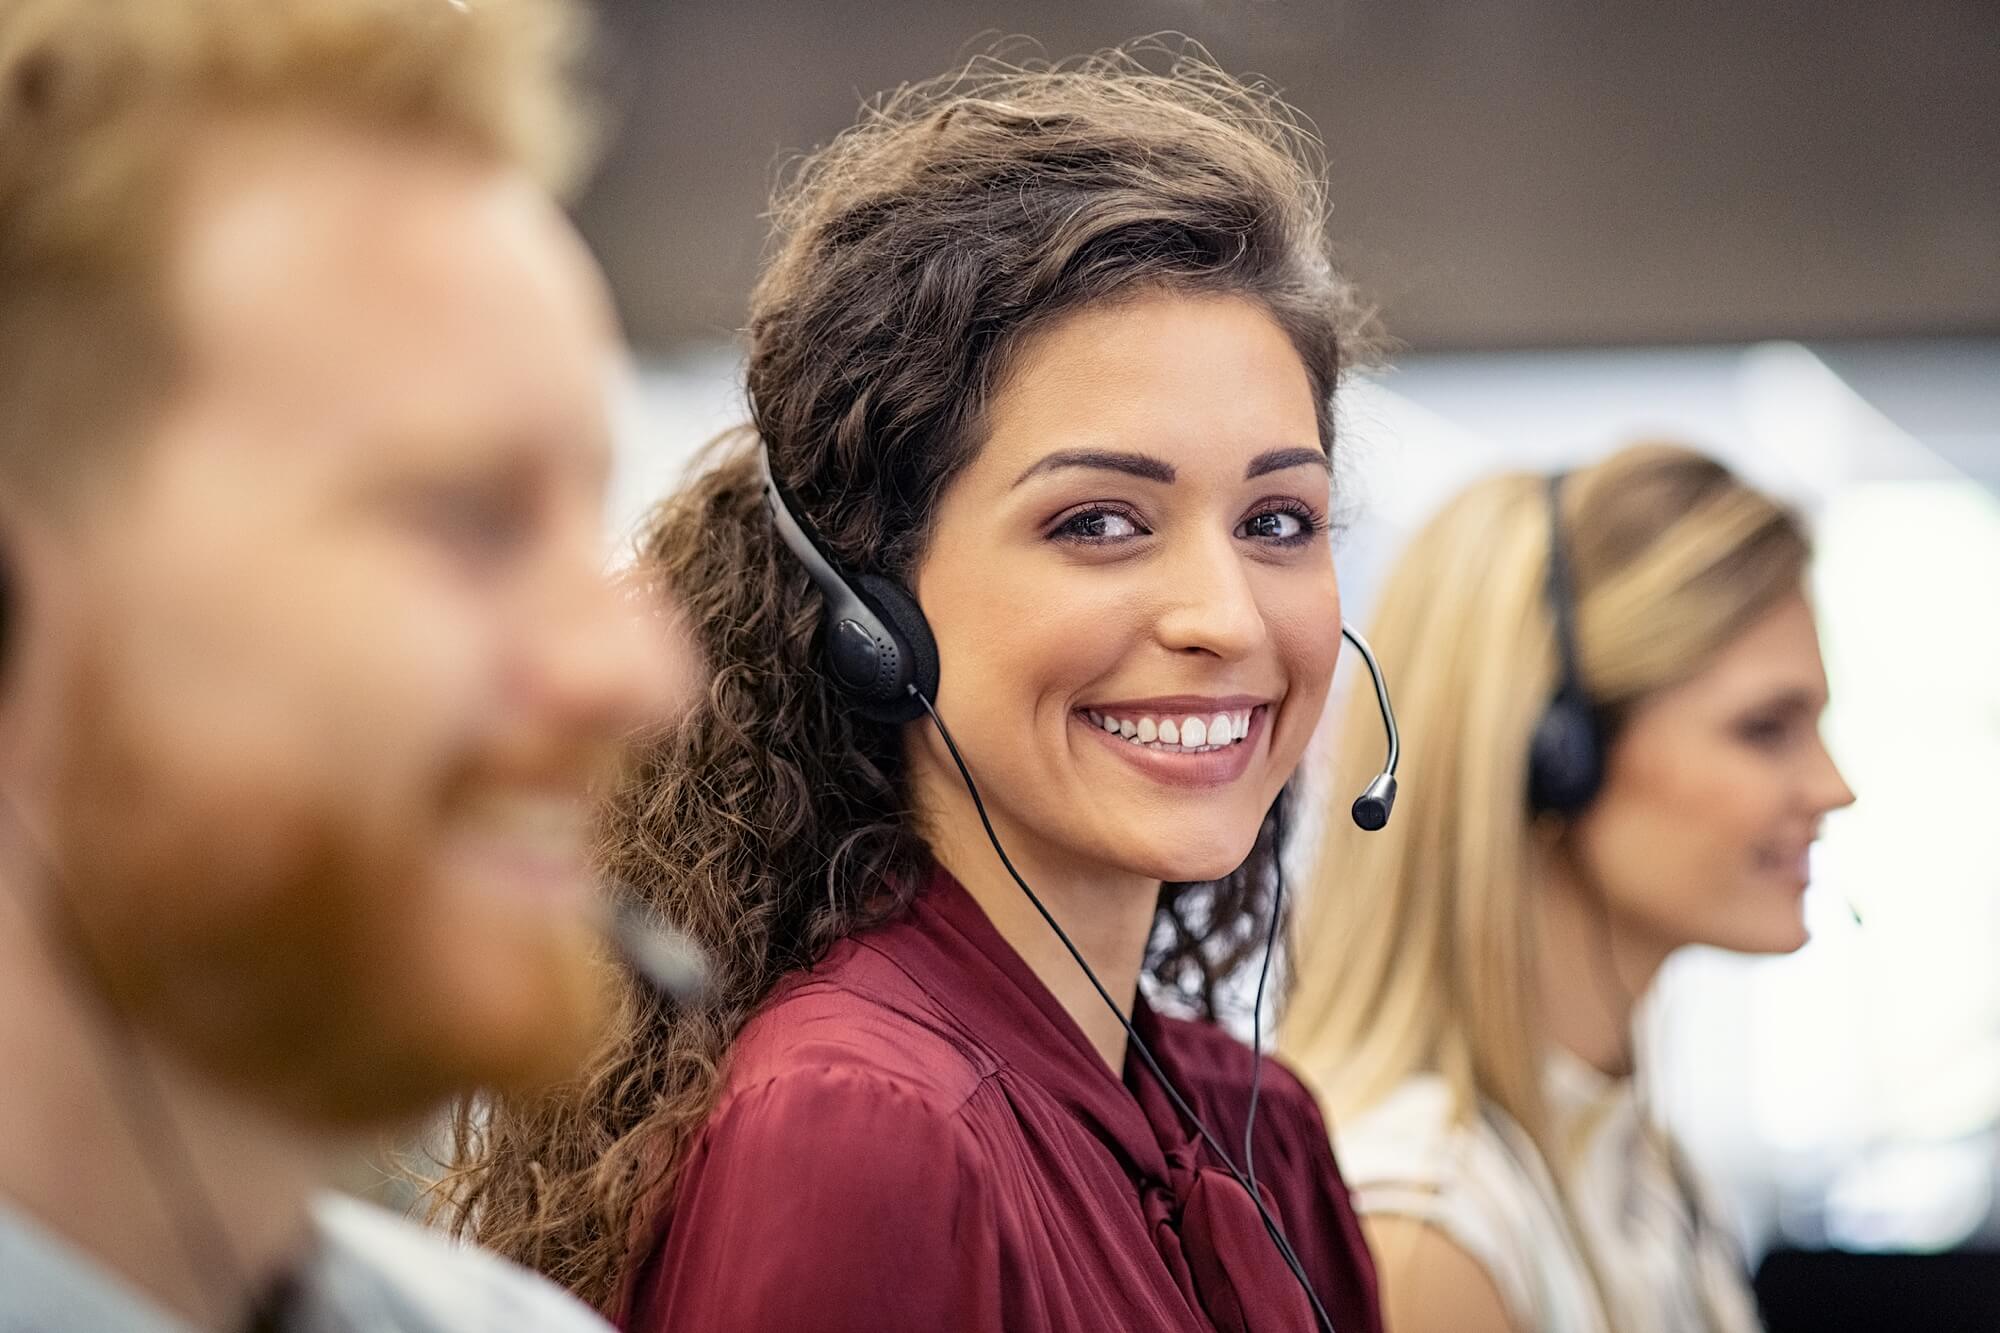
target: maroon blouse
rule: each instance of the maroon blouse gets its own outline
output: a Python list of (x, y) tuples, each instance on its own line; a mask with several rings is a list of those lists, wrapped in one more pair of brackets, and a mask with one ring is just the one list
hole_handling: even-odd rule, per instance
[[(1246, 1194), (1217, 1164), (1136, 1058), (1117, 1080), (1077, 1026), (959, 884), (941, 872), (902, 919), (842, 942), (812, 971), (790, 979), (738, 1039), (717, 1107), (691, 1149), (670, 1211), (652, 1231), (623, 1290), (620, 1325), (631, 1333), (932, 1332), (1313, 1330), (1313, 1314)], [(1267, 1059), (1256, 1129), (1257, 1179), (1339, 1333), (1381, 1333), (1375, 1275), (1315, 1101), (1286, 1069)], [(1241, 1145), (1251, 1068), (1249, 1051), (1215, 1026), (1160, 1017), (1141, 1004), (1134, 1022), (1169, 1076), (1225, 1146)]]

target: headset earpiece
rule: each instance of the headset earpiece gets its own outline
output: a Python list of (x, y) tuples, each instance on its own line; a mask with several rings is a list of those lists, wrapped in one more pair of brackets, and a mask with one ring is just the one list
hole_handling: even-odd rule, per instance
[(1604, 743), (1598, 713), (1580, 677), (1574, 623), (1575, 607), (1561, 522), (1560, 491), (1565, 474), (1557, 473), (1548, 480), (1547, 495), (1550, 534), (1546, 600), (1554, 623), (1558, 673), (1555, 693), (1532, 734), (1529, 753), (1528, 792), (1531, 809), (1537, 814), (1574, 815), (1595, 799), (1603, 781)]
[(936, 699), (940, 675), (939, 660), (934, 638), (925, 616), (913, 596), (895, 581), (880, 576), (863, 574), (856, 579), (861, 596), (873, 606), (889, 630), (888, 645), (896, 663), (891, 683), (864, 698), (856, 693), (857, 710), (870, 720), (884, 724), (908, 722), (924, 716), (923, 704), (909, 691), (912, 685), (925, 698)]
[(1568, 690), (1557, 694), (1539, 721), (1531, 741), (1529, 777), (1530, 803), (1536, 812), (1571, 816), (1591, 804), (1602, 783), (1602, 760), (1598, 726), (1588, 699)]
[(800, 562), (824, 600), (823, 647), (829, 679), (865, 719), (885, 724), (906, 723), (924, 715), (925, 709), (915, 692), (934, 700), (939, 682), (939, 663), (934, 637), (915, 599), (893, 580), (869, 574), (850, 576), (833, 559), (772, 474), (767, 451), (760, 451), (764, 496), (780, 539)]

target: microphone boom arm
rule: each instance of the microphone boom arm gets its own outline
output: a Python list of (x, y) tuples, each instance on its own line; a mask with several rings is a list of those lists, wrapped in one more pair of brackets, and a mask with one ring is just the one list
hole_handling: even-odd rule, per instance
[(1351, 815), (1358, 827), (1375, 832), (1385, 826), (1392, 811), (1397, 793), (1397, 769), (1400, 757), (1400, 738), (1385, 678), (1372, 649), (1363, 636), (1350, 625), (1342, 622), (1341, 634), (1359, 653), (1371, 678), (1387, 740), (1387, 752), (1384, 767), (1351, 806)]

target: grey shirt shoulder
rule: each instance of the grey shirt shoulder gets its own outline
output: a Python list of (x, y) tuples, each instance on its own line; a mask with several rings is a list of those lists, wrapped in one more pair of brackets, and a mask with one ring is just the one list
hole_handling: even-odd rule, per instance
[(306, 1303), (313, 1316), (302, 1326), (311, 1333), (344, 1333), (348, 1330), (394, 1330), (398, 1333), (512, 1333), (516, 1330), (544, 1330), (548, 1333), (608, 1333), (609, 1325), (575, 1298), (545, 1279), (481, 1249), (451, 1241), (442, 1234), (355, 1199), (329, 1194), (319, 1199), (314, 1210), (327, 1244), (312, 1271)]
[[(550, 1333), (608, 1333), (609, 1324), (548, 1281), (483, 1251), (455, 1243), (436, 1232), (352, 1198), (327, 1193), (312, 1208), (322, 1243), (301, 1276), (301, 1293), (287, 1326), (296, 1333), (491, 1333), (535, 1330)], [(76, 1248), (0, 1202), (0, 1333), (197, 1333), (190, 1324), (154, 1305), (141, 1293)]]

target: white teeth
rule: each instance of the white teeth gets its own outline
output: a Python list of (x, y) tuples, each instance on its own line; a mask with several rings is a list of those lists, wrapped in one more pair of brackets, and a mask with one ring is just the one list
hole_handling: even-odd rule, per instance
[(1191, 753), (1217, 750), (1247, 739), (1254, 710), (1246, 709), (1162, 720), (1151, 716), (1118, 717), (1084, 709), (1084, 715), (1092, 725), (1112, 735), (1137, 744)]

